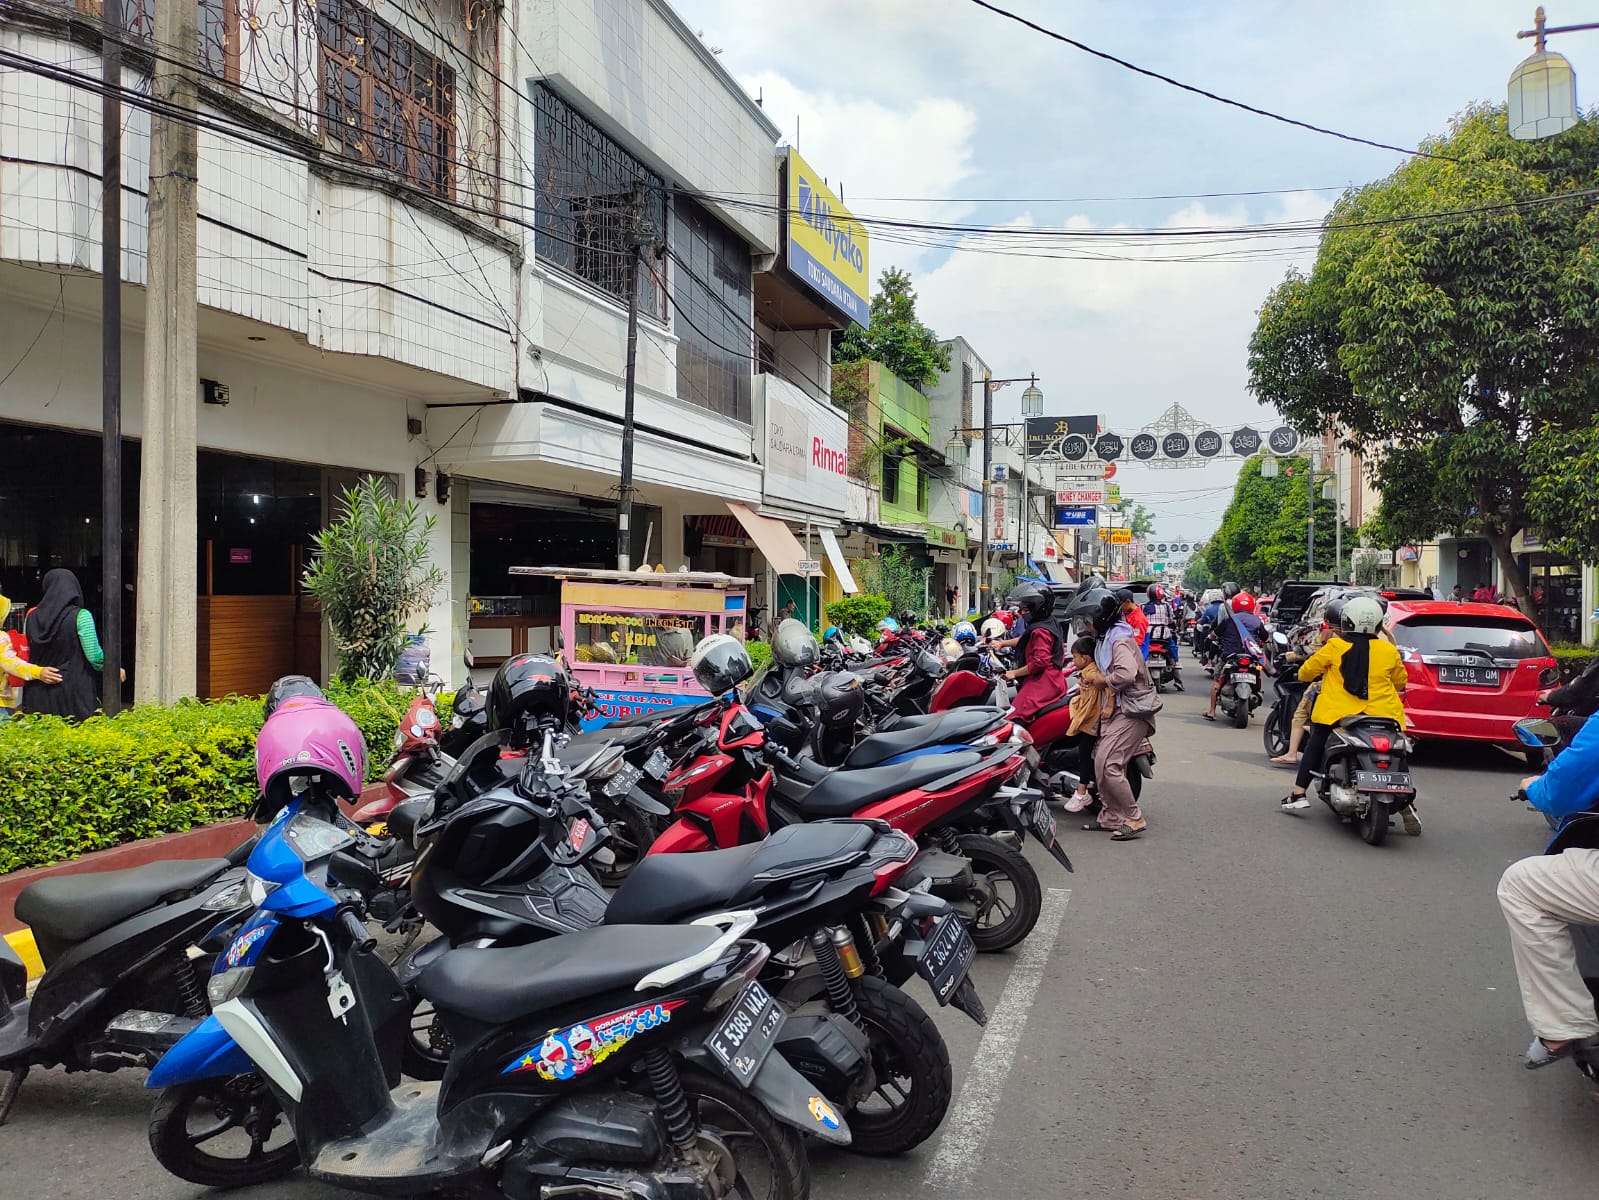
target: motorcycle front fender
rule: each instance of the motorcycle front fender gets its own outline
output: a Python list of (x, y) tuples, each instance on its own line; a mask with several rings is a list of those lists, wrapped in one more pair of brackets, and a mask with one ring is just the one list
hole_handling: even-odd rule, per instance
[(777, 1050), (770, 1053), (749, 1085), (749, 1091), (777, 1119), (807, 1134), (834, 1145), (847, 1146), (852, 1143), (852, 1135), (842, 1113), (817, 1091)]
[(145, 1086), (151, 1089), (160, 1089), (209, 1078), (224, 1077), (256, 1071), (255, 1065), (246, 1052), (222, 1026), (215, 1015), (211, 1015), (182, 1038), (160, 1058), (146, 1079)]

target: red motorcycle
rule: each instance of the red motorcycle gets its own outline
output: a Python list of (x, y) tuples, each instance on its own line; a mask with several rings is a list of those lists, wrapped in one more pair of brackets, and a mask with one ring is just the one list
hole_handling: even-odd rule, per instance
[(954, 753), (927, 754), (880, 766), (940, 737), (936, 726), (912, 726), (867, 738), (850, 755), (858, 765), (832, 770), (793, 757), (790, 749), (804, 741), (804, 729), (783, 717), (764, 728), (740, 702), (729, 699), (702, 716), (701, 746), (683, 759), (662, 786), (679, 796), (676, 820), (651, 847), (650, 854), (693, 852), (758, 842), (774, 829), (806, 821), (842, 817), (882, 820), (916, 838), (923, 849), (913, 870), (962, 914), (980, 951), (996, 951), (1018, 944), (1037, 923), (1043, 894), (1036, 871), (1016, 847), (984, 832), (962, 832), (962, 824), (993, 805), (1003, 808), (1017, 827), (1039, 838), (1069, 871), (1070, 861), (1055, 843), (1054, 821), (1038, 792), (1017, 786), (1029, 765), (1007, 722), (984, 740), (992, 744)]

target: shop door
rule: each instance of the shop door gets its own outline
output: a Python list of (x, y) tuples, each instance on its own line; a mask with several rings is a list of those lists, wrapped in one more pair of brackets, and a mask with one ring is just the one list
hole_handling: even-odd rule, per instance
[(792, 575), (778, 576), (777, 597), (777, 611), (769, 616), (774, 625), (782, 618), (783, 610), (791, 603), (795, 606), (789, 615), (807, 625), (814, 632), (818, 630), (822, 611), (822, 597), (816, 581)]

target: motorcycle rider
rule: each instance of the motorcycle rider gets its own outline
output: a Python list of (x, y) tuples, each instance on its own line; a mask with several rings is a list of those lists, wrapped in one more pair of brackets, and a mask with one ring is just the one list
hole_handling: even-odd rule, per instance
[(1178, 640), (1171, 608), (1159, 583), (1149, 585), (1148, 600), (1143, 610), (1149, 621), (1149, 632), (1145, 640), (1144, 653), (1146, 658), (1157, 642), (1164, 644), (1171, 663), (1175, 668), (1178, 661)]
[(1064, 667), (1064, 638), (1059, 624), (1050, 617), (1054, 606), (1054, 593), (1048, 588), (1032, 581), (1022, 581), (1011, 592), (1007, 602), (1027, 620), (1026, 630), (1018, 640), (1015, 657), (1020, 665), (1004, 674), (1006, 680), (1023, 680), (1013, 701), (1013, 711), (1018, 719), (1025, 723), (1066, 694)]
[(1576, 678), (1563, 686), (1546, 690), (1538, 696), (1538, 702), (1564, 711), (1551, 718), (1562, 735), (1562, 742), (1569, 745), (1577, 733), (1594, 713), (1599, 711), (1599, 656), (1596, 656)]
[[(1264, 626), (1255, 612), (1255, 600), (1249, 593), (1240, 591), (1231, 598), (1230, 619), (1223, 619), (1218, 630), (1218, 658), (1223, 661), (1244, 651), (1246, 637), (1262, 642), (1265, 636)], [(1225, 683), (1225, 672), (1218, 670), (1211, 690), (1208, 710), (1204, 715), (1207, 720), (1214, 721), (1220, 692)]]
[(1322, 680), (1322, 689), (1314, 705), (1310, 728), (1292, 791), (1280, 802), (1283, 812), (1309, 808), (1307, 792), (1312, 774), (1321, 765), (1330, 731), (1339, 720), (1358, 714), (1390, 718), (1402, 727), (1405, 719), (1401, 694), (1409, 678), (1397, 647), (1377, 635), (1383, 623), (1383, 609), (1376, 599), (1361, 594), (1347, 599), (1339, 623), (1339, 632), (1298, 668), (1301, 681)]
[[(1599, 1082), (1599, 1015), (1578, 966), (1570, 925), (1599, 924), (1599, 849), (1572, 846), (1558, 853), (1534, 856), (1514, 862), (1503, 874), (1496, 891), (1506, 920), (1526, 1016), (1536, 1036), (1528, 1050), (1526, 1066), (1531, 1070), (1571, 1056), (1594, 1081)], [(1599, 806), (1599, 722), (1588, 722), (1541, 775), (1521, 781), (1521, 792), (1534, 807), (1558, 820)]]

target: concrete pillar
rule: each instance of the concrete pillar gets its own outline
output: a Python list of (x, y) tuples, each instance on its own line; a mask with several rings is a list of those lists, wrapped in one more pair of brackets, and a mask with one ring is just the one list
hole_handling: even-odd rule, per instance
[(669, 573), (677, 571), (679, 567), (686, 564), (687, 560), (684, 549), (684, 514), (681, 506), (673, 500), (666, 500), (661, 507), (661, 528), (657, 534), (657, 543), (660, 549), (655, 561), (661, 563)]
[(439, 505), (434, 497), (430, 479), (429, 497), (416, 501), (422, 519), (433, 518), (433, 527), (427, 538), (428, 561), (442, 571), (444, 580), (427, 612), (417, 623), (426, 625), (431, 669), (447, 681), (458, 681), (464, 678), (463, 646), (456, 645), (456, 606), (453, 594), (455, 578), (453, 554), (455, 533), (453, 520), (454, 486), (449, 504)]
[[(148, 204), (147, 320), (143, 372), (143, 428), (136, 605), (137, 680), (135, 701), (169, 703), (196, 692), (197, 576), (196, 418), (199, 399), (196, 334), (197, 128), (187, 121), (154, 115), (152, 119)], [(154, 43), (170, 48), (169, 57), (155, 59), (151, 91), (156, 102), (194, 112), (198, 93), (192, 71), (175, 63), (196, 61), (197, 9), (191, 2), (155, 0)]]

